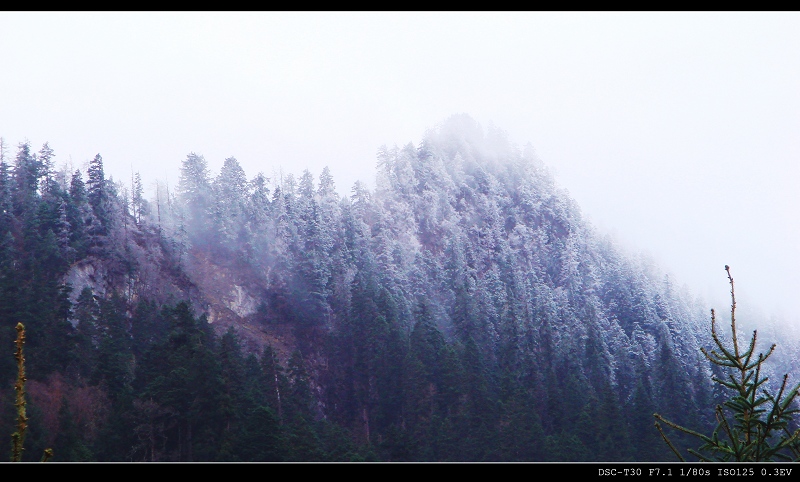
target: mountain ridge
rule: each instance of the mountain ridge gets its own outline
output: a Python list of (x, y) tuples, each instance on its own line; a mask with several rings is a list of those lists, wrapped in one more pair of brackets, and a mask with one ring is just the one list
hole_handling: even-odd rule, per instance
[[(53, 373), (72, 374), (72, 384), (105, 387), (111, 413), (120, 409), (122, 392), (143, 409), (148, 396), (165, 419), (163, 459), (192, 460), (194, 447), (181, 438), (181, 430), (198, 430), (204, 423), (169, 414), (180, 405), (165, 395), (148, 362), (187, 325), (182, 300), (198, 323), (217, 333), (208, 346), (257, 355), (261, 368), (223, 376), (230, 398), (272, 411), (292, 448), (271, 456), (312, 461), (331, 451), (311, 442), (343, 430), (356, 452), (383, 460), (663, 460), (671, 457), (652, 426), (654, 410), (682, 424), (704, 428), (713, 424), (713, 415), (702, 413), (717, 397), (710, 380), (712, 367), (701, 358), (699, 347), (709, 345), (706, 315), (697, 302), (652, 268), (630, 259), (596, 234), (564, 190), (559, 189), (531, 147), (517, 149), (498, 128), (485, 132), (470, 117), (457, 114), (426, 134), (419, 146), (379, 148), (376, 189), (356, 183), (349, 196), (339, 196), (327, 168), (316, 181), (308, 170), (297, 180), (290, 174), (270, 188), (263, 174), (249, 179), (233, 157), (213, 179), (202, 156), (192, 153), (184, 160), (177, 192), (147, 202), (139, 191), (104, 181), (99, 154), (89, 170), (88, 195), (81, 195), (80, 171), (60, 184), (52, 173), (39, 174), (42, 188), (8, 190), (13, 216), (1, 226), (16, 243), (26, 246), (25, 230), (50, 231), (58, 241), (42, 247), (59, 260), (59, 279), (72, 285), (67, 312), (49, 316), (69, 340), (95, 340), (65, 344), (62, 362), (47, 356), (48, 342), (36, 343), (33, 355), (46, 359), (30, 373), (40, 380)], [(240, 456), (221, 440), (242, 440), (252, 409), (236, 408), (205, 436), (205, 456)], [(125, 377), (90, 360), (103, 359), (103, 344), (115, 341), (129, 355)], [(13, 173), (0, 179), (8, 187), (39, 159), (21, 150)], [(261, 395), (235, 395), (249, 377), (258, 377)], [(33, 221), (23, 199), (36, 199), (44, 215)], [(2, 279), (24, 279), (24, 274), (9, 268)], [(103, 320), (116, 318), (124, 328), (118, 333)], [(157, 314), (150, 307), (179, 305)], [(152, 448), (135, 456), (155, 458)], [(7, 307), (10, 321), (22, 317)], [(7, 249), (0, 258), (14, 258)]]

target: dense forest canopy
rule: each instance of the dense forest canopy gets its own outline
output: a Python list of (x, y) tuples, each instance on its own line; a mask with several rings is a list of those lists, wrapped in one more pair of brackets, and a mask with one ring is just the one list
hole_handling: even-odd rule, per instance
[(52, 446), (55, 460), (197, 461), (314, 460), (583, 460), (673, 460), (653, 426), (653, 412), (704, 432), (714, 424), (712, 407), (721, 397), (711, 382), (712, 367), (698, 349), (709, 344), (707, 309), (652, 265), (622, 252), (583, 220), (576, 204), (558, 187), (531, 147), (516, 148), (499, 129), (482, 130), (469, 116), (453, 116), (426, 135), (419, 145), (379, 149), (375, 190), (357, 182), (345, 197), (339, 194), (329, 170), (270, 180), (260, 173), (249, 179), (235, 158), (226, 159), (219, 173), (211, 173), (203, 156), (192, 152), (183, 160), (177, 188), (159, 184), (153, 199), (146, 200), (140, 174), (124, 182), (105, 178), (100, 153), (89, 163), (88, 172), (56, 170), (54, 149), (20, 144), (14, 158), (5, 153), (0, 163), (0, 343), (9, 348), (0, 351), (0, 434), (13, 432), (14, 325), (26, 324), (31, 428), (25, 445), (31, 457)]

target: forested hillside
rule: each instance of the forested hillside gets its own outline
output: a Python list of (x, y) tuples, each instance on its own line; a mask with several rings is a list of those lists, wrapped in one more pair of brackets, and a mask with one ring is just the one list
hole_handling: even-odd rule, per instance
[(718, 397), (699, 347), (709, 345), (707, 309), (653, 266), (624, 253), (584, 221), (576, 204), (557, 186), (530, 146), (519, 151), (496, 129), (483, 130), (467, 116), (454, 116), (426, 135), (419, 145), (379, 149), (375, 190), (358, 183), (342, 195), (328, 170), (268, 180), (262, 173), (249, 178), (234, 158), (226, 159), (219, 173), (211, 173), (203, 156), (191, 153), (183, 160), (178, 188), (159, 185), (154, 200), (145, 200), (141, 176), (119, 183), (106, 178), (99, 153), (86, 172), (56, 170), (53, 150), (23, 144), (0, 164), (0, 347), (0, 434), (14, 432), (14, 325), (26, 324), (30, 426), (25, 457), (37, 460), (43, 448), (53, 447), (55, 460), (381, 460), (558, 461), (673, 460), (653, 425), (653, 412), (706, 433), (714, 424), (712, 407)]

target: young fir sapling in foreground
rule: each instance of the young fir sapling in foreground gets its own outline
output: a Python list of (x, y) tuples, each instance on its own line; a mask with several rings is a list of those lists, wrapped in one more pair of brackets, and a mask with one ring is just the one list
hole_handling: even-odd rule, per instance
[[(23, 323), (18, 323), (16, 327), (17, 335), (15, 346), (15, 358), (17, 362), (18, 373), (14, 388), (16, 393), (15, 405), (17, 410), (17, 431), (12, 434), (12, 449), (11, 462), (20, 462), (22, 459), (23, 446), (28, 418), (26, 412), (26, 406), (24, 386), (27, 379), (25, 372), (23, 348), (25, 340), (25, 331)], [(44, 450), (41, 461), (45, 462), (53, 456), (53, 450), (49, 448)]]
[(706, 358), (714, 364), (729, 369), (728, 379), (712, 377), (713, 381), (734, 392), (732, 398), (715, 408), (717, 427), (709, 437), (665, 419), (659, 414), (654, 414), (656, 427), (669, 447), (681, 461), (686, 461), (663, 431), (660, 422), (689, 435), (699, 438), (703, 443), (697, 450), (687, 448), (687, 452), (704, 461), (771, 461), (775, 460), (792, 461), (800, 460), (800, 429), (790, 433), (789, 425), (793, 417), (799, 410), (791, 406), (798, 393), (800, 383), (787, 392), (788, 374), (784, 376), (777, 396), (762, 387), (769, 379), (762, 376), (762, 365), (775, 350), (774, 343), (767, 353), (754, 356), (758, 331), (753, 332), (748, 348), (742, 351), (738, 341), (735, 314), (736, 305), (733, 279), (727, 264), (725, 268), (731, 287), (731, 325), (732, 347), (726, 347), (721, 341), (716, 329), (715, 311), (711, 309), (711, 323), (712, 337), (717, 348), (709, 351), (700, 348)]

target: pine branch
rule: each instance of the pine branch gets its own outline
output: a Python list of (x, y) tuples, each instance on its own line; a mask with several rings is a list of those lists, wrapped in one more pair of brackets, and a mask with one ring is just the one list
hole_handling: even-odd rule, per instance
[(734, 281), (730, 273), (730, 269), (728, 265), (725, 265), (725, 270), (727, 274), (731, 287), (731, 329), (733, 336), (733, 341), (735, 358), (739, 360), (739, 353), (737, 337), (736, 335), (737, 333), (735, 321), (735, 310), (736, 304), (734, 290)]
[[(668, 446), (679, 459), (680, 461), (685, 462), (685, 460), (683, 457), (674, 446), (665, 434), (659, 423), (655, 421), (655, 426), (658, 430), (661, 436)], [(660, 419), (657, 413), (653, 415)]]
[(50, 448), (46, 449), (45, 449), (42, 457), (40, 461), (43, 462), (47, 462), (53, 455), (53, 450)]

